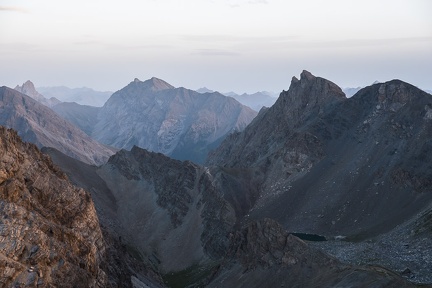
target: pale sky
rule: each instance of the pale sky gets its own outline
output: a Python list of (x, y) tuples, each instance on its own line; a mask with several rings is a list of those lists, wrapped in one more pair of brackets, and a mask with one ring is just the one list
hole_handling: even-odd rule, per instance
[(353, 87), (369, 85), (373, 82), (400, 79), (424, 89), (432, 89), (432, 0), (308, 0), (304, 1), (266, 0), (80, 0), (69, 1), (48, 0), (0, 0), (0, 85), (12, 87), (30, 79), (38, 86), (50, 86), (89, 87), (99, 90), (119, 90), (135, 78), (145, 80), (154, 76), (162, 79), (177, 87), (181, 86), (193, 89), (203, 87), (224, 92), (250, 93), (264, 90), (278, 92), (288, 89), (292, 76), (298, 76), (304, 68), (317, 76), (325, 77), (342, 87)]

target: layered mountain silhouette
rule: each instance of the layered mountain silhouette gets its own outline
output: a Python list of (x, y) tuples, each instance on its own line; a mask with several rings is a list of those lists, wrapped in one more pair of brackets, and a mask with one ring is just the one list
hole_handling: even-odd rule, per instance
[(73, 102), (77, 103), (81, 105), (85, 105), (99, 107), (103, 106), (108, 99), (113, 93), (109, 91), (97, 91), (90, 88), (85, 87), (79, 88), (70, 88), (63, 86), (56, 86), (54, 87), (38, 87), (37, 90), (42, 94), (49, 98), (54, 97), (58, 99), (63, 102)]
[(46, 106), (31, 98), (15, 90), (2, 86), (0, 89), (0, 125), (15, 129), (24, 140), (35, 144), (39, 147), (47, 146), (55, 148), (71, 156), (90, 164), (102, 164), (116, 151), (99, 143), (92, 139), (78, 128), (62, 118)]
[[(405, 82), (395, 80), (366, 87), (349, 99), (335, 83), (303, 71), (299, 79), (293, 77), (289, 90), (282, 92), (274, 105), (261, 111), (244, 130), (234, 128), (249, 110), (217, 93), (202, 94), (183, 88), (175, 88), (157, 77), (143, 82), (137, 79), (118, 92), (96, 113), (89, 108), (84, 113), (81, 106), (66, 107), (63, 113), (80, 114), (84, 121), (75, 121), (83, 127), (92, 120), (97, 124), (86, 126), (93, 136), (98, 133), (107, 138), (110, 131), (118, 131), (109, 140), (126, 149), (120, 150), (101, 166), (91, 165), (70, 157), (54, 148), (42, 149), (67, 175), (71, 182), (88, 192), (93, 200), (109, 252), (97, 268), (84, 263), (82, 283), (104, 283), (103, 272), (107, 275), (111, 285), (133, 285), (137, 287), (252, 287), (416, 287), (403, 277), (419, 283), (429, 283), (432, 245), (431, 151), (432, 117), (432, 96)], [(224, 140), (208, 157), (204, 166), (188, 161), (181, 161), (137, 147), (140, 137), (163, 136), (166, 130), (170, 136), (151, 143), (167, 143), (164, 153), (174, 155), (175, 149), (183, 149), (183, 153), (193, 153), (185, 143), (187, 139), (218, 139), (207, 142), (200, 140), (201, 147)], [(22, 171), (34, 171), (34, 176), (25, 175), (19, 179), (28, 187), (40, 184), (37, 176), (40, 171), (30, 169), (32, 161), (25, 161), (14, 168), (0, 168), (1, 188), (8, 184), (6, 191), (13, 191), (11, 171), (24, 164)], [(18, 102), (33, 103), (20, 109), (33, 110), (35, 101), (9, 88), (0, 88), (9, 93), (18, 93)], [(23, 156), (10, 154), (1, 155), (0, 163), (21, 163)], [(13, 274), (7, 281), (14, 283), (34, 278)], [(223, 122), (211, 114), (198, 111), (215, 111), (232, 120)], [(6, 192), (7, 202), (20, 201), (17, 193)], [(226, 129), (221, 137), (209, 123)], [(13, 243), (8, 241), (3, 251), (12, 251)], [(35, 186), (38, 190), (28, 193), (35, 196), (46, 188)], [(91, 235), (83, 230), (74, 230), (75, 235)], [(193, 101), (195, 111), (184, 104)], [(162, 274), (163, 284), (154, 269)], [(77, 272), (70, 269), (71, 280)], [(316, 238), (324, 242), (310, 242)], [(201, 134), (196, 131), (214, 131)], [(99, 233), (97, 227), (91, 233)]]
[(203, 94), (183, 88), (175, 88), (164, 81), (154, 78), (143, 82), (137, 79), (122, 89), (114, 93), (100, 110), (69, 104), (64, 104), (53, 107), (55, 111), (78, 126), (84, 131), (102, 143), (119, 148), (131, 149), (135, 145), (152, 151), (159, 152), (180, 160), (188, 159), (199, 163), (203, 162), (209, 150), (215, 148), (230, 132), (243, 130), (257, 114), (247, 107), (243, 106), (233, 99), (224, 96), (218, 93)]
[[(235, 99), (242, 104), (249, 107), (258, 112), (264, 107), (269, 107), (273, 105), (277, 99), (276, 95), (269, 92), (263, 91), (262, 92), (258, 92), (251, 94), (244, 93), (240, 94), (233, 92), (221, 93), (224, 95)], [(205, 87), (202, 88), (196, 90), (196, 91), (203, 94), (206, 93), (211, 93), (216, 92)]]

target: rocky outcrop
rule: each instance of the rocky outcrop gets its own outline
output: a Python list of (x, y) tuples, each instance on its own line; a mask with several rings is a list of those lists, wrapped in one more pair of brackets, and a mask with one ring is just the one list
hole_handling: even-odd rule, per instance
[(24, 140), (35, 144), (39, 147), (53, 147), (71, 156), (90, 164), (100, 164), (105, 163), (115, 150), (107, 147), (95, 141), (75, 126), (62, 118), (50, 109), (31, 98), (15, 90), (2, 86), (0, 89), (0, 125), (15, 129)]
[(275, 221), (268, 219), (264, 219), (259, 221), (250, 223), (233, 236), (233, 243), (227, 260), (214, 275), (212, 280), (208, 283), (208, 287), (335, 287), (416, 287), (393, 272), (380, 267), (362, 267), (346, 265), (320, 251), (310, 247), (304, 242), (296, 237), (289, 234)]
[(115, 237), (106, 230), (101, 228), (92, 199), (89, 193), (72, 185), (65, 174), (54, 165), (48, 156), (40, 153), (35, 145), (22, 142), (15, 131), (0, 127), (0, 276), (0, 286), (5, 287), (134, 287), (133, 282), (140, 287), (163, 287), (161, 277), (142, 259), (138, 259)]
[(20, 286), (39, 286), (90, 287), (103, 286), (109, 281), (106, 273), (100, 269), (101, 257), (105, 250), (104, 243), (97, 216), (89, 194), (82, 189), (76, 188), (69, 183), (65, 174), (53, 166), (48, 157), (40, 153), (34, 144), (22, 143), (16, 133), (0, 126), (0, 275), (1, 286), (13, 287)]
[(46, 98), (36, 90), (34, 85), (31, 81), (27, 80), (22, 86), (17, 85), (14, 89), (20, 92), (21, 93), (26, 95), (30, 97), (48, 107), (52, 107), (60, 103), (61, 103), (61, 101), (54, 97), (52, 97), (48, 99)]
[(243, 106), (233, 99), (222, 95), (216, 92), (203, 94), (183, 88), (175, 88), (169, 84), (157, 78), (153, 78), (143, 82), (137, 79), (122, 89), (114, 93), (98, 114), (98, 120), (94, 127), (92, 135), (98, 141), (118, 148), (131, 149), (134, 145), (151, 151), (163, 153), (176, 159), (184, 160), (188, 159), (198, 163), (203, 162), (209, 150), (215, 147), (223, 140), (225, 136), (234, 131), (241, 131), (256, 116), (256, 112), (247, 107)]

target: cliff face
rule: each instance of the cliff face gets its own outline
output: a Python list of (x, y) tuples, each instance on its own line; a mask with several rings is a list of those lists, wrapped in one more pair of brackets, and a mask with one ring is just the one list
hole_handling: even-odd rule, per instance
[(107, 276), (99, 267), (105, 247), (96, 212), (89, 194), (82, 189), (72, 186), (67, 179), (66, 175), (55, 167), (46, 155), (41, 154), (33, 144), (23, 143), (14, 131), (0, 127), (0, 276), (1, 286), (13, 287), (18, 286), (36, 286), (89, 287), (104, 286), (107, 282)]
[(100, 225), (93, 202), (89, 193), (72, 185), (65, 174), (54, 165), (49, 157), (41, 153), (35, 145), (22, 142), (15, 131), (0, 127), (0, 287), (134, 287), (163, 287), (159, 274), (128, 251), (118, 238)]

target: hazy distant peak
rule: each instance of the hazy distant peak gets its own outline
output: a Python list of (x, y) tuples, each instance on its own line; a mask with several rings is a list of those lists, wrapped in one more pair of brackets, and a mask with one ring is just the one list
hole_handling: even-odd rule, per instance
[(203, 87), (198, 89), (195, 91), (202, 94), (207, 93), (212, 93), (216, 91), (209, 89), (207, 87)]
[(28, 81), (24, 82), (22, 86), (17, 85), (14, 89), (24, 94), (32, 97), (39, 94), (40, 95), (36, 90), (34, 85), (30, 80), (26, 80)]
[(49, 99), (45, 98), (44, 96), (37, 91), (33, 83), (29, 80), (28, 80), (21, 86), (18, 85), (13, 89), (32, 98), (38, 101), (46, 106), (51, 107), (61, 102), (61, 101), (55, 98), (56, 97), (52, 97)]
[(163, 80), (155, 77), (152, 77), (152, 78), (145, 81), (141, 81), (137, 78), (135, 78), (133, 82), (131, 84), (139, 85), (139, 87), (153, 91), (160, 91), (169, 89), (173, 89), (176, 88)]

